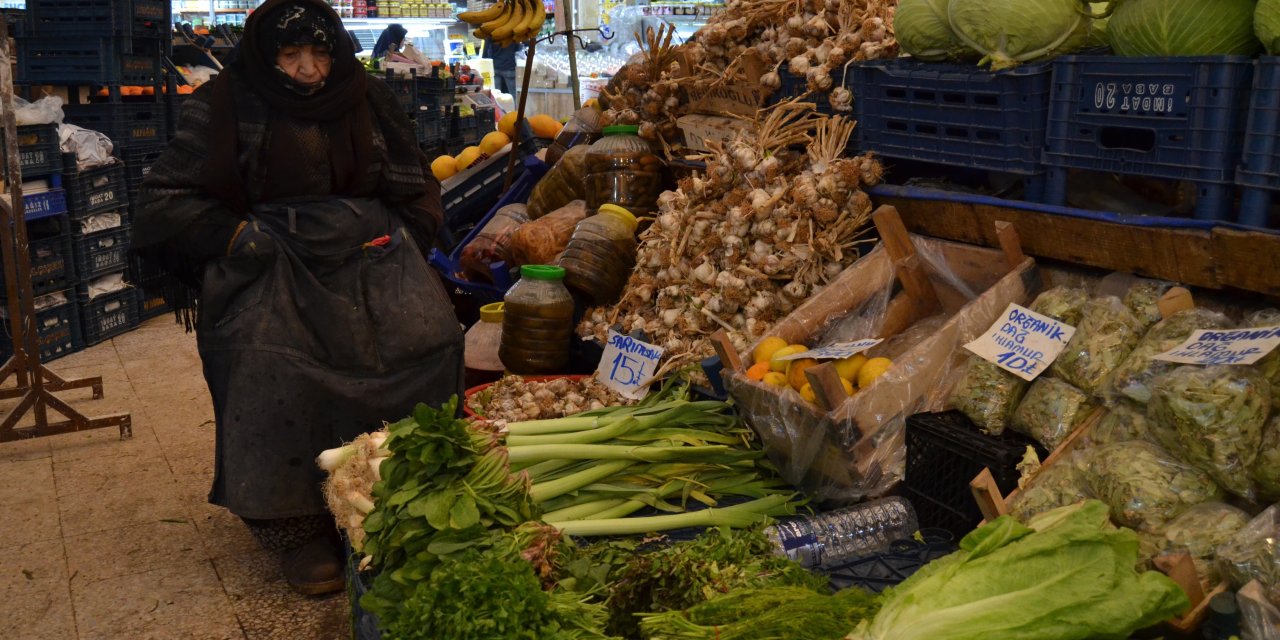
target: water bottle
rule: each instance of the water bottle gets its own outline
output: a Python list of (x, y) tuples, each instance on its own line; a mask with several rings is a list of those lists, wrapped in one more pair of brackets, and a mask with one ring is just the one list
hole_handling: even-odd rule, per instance
[(912, 506), (906, 499), (895, 496), (833, 511), (784, 521), (770, 527), (767, 532), (780, 553), (808, 568), (821, 567), (837, 567), (852, 559), (888, 548), (893, 541), (910, 538), (918, 529), (917, 517)]

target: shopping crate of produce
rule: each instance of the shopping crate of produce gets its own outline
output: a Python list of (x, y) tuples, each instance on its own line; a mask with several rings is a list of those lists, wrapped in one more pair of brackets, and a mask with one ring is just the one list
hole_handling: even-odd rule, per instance
[(140, 321), (138, 313), (138, 300), (135, 292), (131, 287), (118, 291), (93, 295), (93, 283), (80, 285), (77, 291), (77, 298), (80, 309), (81, 330), (85, 346), (92, 346), (136, 328)]
[(117, 147), (117, 156), (124, 161), (124, 176), (128, 202), (133, 203), (137, 201), (136, 196), (152, 166), (167, 147), (161, 146), (141, 146), (139, 147)]
[(912, 415), (906, 420), (906, 439), (907, 453), (905, 488), (910, 490), (908, 497), (917, 508), (922, 526), (941, 527), (961, 536), (976, 527), (983, 517), (970, 491), (970, 481), (985, 468), (990, 469), (998, 487), (1006, 494), (1017, 487), (1019, 476), (1017, 465), (1023, 458), (1029, 445), (1035, 448), (1043, 460), (1047, 455), (1042, 446), (1031, 439), (1010, 431), (994, 436), (984, 433), (960, 412), (952, 411), (943, 413), (928, 413)]
[(1047, 167), (1046, 204), (1065, 204), (1068, 168), (1195, 182), (1197, 189), (1196, 218), (1226, 220), (1232, 208), (1235, 172), (1241, 154), (1253, 68), (1251, 58), (1237, 56), (1162, 58), (1129, 58), (1109, 56), (1067, 56), (1054, 62), (1053, 88), (1043, 161)]
[(524, 160), (536, 154), (536, 147), (531, 138), (525, 138), (519, 148), (511, 144), (491, 157), (478, 161), (467, 170), (442, 182), (441, 187), (444, 212), (444, 223), (440, 232), (441, 241), (451, 250), (488, 214), (502, 197), (509, 160), (507, 154), (514, 152), (520, 153), (522, 160), (515, 163), (513, 186), (524, 171)]
[(63, 178), (66, 190), (70, 214), (73, 219), (80, 219), (93, 214), (119, 210), (127, 207), (129, 200), (127, 186), (125, 164), (118, 162), (84, 171), (63, 174)]
[(117, 228), (73, 238), (73, 243), (76, 261), (76, 273), (83, 281), (111, 273), (124, 271), (129, 267), (128, 252), (131, 230), (127, 224)]
[(867, 61), (849, 66), (848, 84), (854, 95), (854, 117), (858, 123), (852, 144), (860, 152), (871, 151), (889, 157), (1030, 176), (1041, 174), (1040, 156), (1043, 145), (1053, 69), (1048, 63), (1022, 65), (1018, 68), (994, 73), (969, 65), (918, 62), (907, 59)]
[(28, 14), (27, 35), (44, 36), (98, 36), (102, 35), (153, 38), (166, 38), (172, 26), (171, 15), (171, 6), (168, 0), (28, 0), (26, 5)]
[(1237, 173), (1236, 182), (1242, 187), (1239, 223), (1255, 226), (1269, 226), (1269, 210), (1275, 197), (1280, 193), (1280, 56), (1260, 58), (1257, 62), (1250, 109), (1246, 127), (1242, 163)]
[(165, 104), (158, 102), (129, 102), (125, 103), (106, 102), (86, 104), (68, 105), (63, 106), (66, 122), (103, 133), (116, 144), (128, 147), (148, 145), (162, 145), (168, 142)]
[[(48, 361), (81, 350), (83, 344), (74, 291), (69, 290), (44, 294), (35, 299), (35, 325), (38, 335), (38, 342), (41, 360)], [(3, 324), (3, 337), (0, 337), (0, 356), (9, 357), (14, 352), (12, 335), (8, 319), (8, 309), (6, 301), (0, 299), (0, 320)]]
[(155, 85), (161, 78), (161, 41), (157, 39), (127, 39), (85, 36), (50, 36), (46, 37), (26, 37), (18, 40), (19, 54), (17, 76), (19, 82), (44, 85), (72, 84)]
[[(60, 173), (62, 168), (62, 159), (57, 124), (21, 126), (17, 128), (20, 168), (23, 179), (42, 177)], [(4, 148), (3, 141), (0, 141), (0, 151)]]

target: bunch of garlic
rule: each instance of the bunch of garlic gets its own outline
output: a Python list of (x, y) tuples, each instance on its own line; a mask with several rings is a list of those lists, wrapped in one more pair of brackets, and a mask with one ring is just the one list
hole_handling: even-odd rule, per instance
[(663, 26), (657, 31), (649, 30), (644, 37), (636, 35), (642, 51), (640, 60), (624, 66), (604, 94), (606, 108), (601, 117), (601, 126), (620, 124), (639, 126), (639, 136), (648, 141), (657, 149), (666, 149), (679, 140), (681, 134), (677, 122), (687, 101), (685, 91), (675, 77), (680, 67), (676, 61), (679, 48), (673, 45), (674, 27)]

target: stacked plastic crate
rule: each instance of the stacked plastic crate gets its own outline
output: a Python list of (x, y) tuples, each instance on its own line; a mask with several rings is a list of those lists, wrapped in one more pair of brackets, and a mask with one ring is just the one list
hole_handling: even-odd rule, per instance
[[(168, 281), (168, 276), (135, 259), (130, 258), (125, 280), (134, 286), (137, 299), (137, 313), (141, 321), (165, 314), (169, 310), (161, 294)], [(124, 163), (124, 172), (130, 218), (135, 217), (141, 202), (140, 193), (142, 184), (155, 162), (159, 159), (165, 148), (163, 144), (117, 148), (117, 155)]]
[[(24, 188), (23, 209), (27, 223), (28, 245), (36, 313), (36, 326), (41, 357), (46, 361), (83, 349), (74, 285), (76, 278), (65, 195), (60, 174), (62, 165), (56, 124), (19, 127), (17, 131), (20, 150), (20, 167)], [(8, 315), (7, 299), (0, 299), (0, 318), (3, 322), (0, 343), (0, 355), (9, 356), (13, 351)], [(0, 269), (0, 298), (8, 296), (4, 273)]]
[(99, 343), (137, 327), (139, 323), (137, 292), (127, 284), (126, 273), (129, 264), (130, 216), (125, 165), (117, 161), (105, 166), (79, 171), (72, 167), (63, 177), (67, 190), (73, 248), (78, 276), (77, 299), (80, 308), (82, 333), (87, 347)]

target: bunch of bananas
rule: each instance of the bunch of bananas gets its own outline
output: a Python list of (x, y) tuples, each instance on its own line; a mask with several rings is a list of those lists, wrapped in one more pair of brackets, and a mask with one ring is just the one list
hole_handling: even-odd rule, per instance
[(496, 45), (503, 46), (524, 41), (535, 36), (540, 32), (547, 15), (542, 0), (501, 0), (482, 11), (469, 11), (458, 14), (459, 19), (477, 27), (473, 34), (478, 38), (492, 40)]

